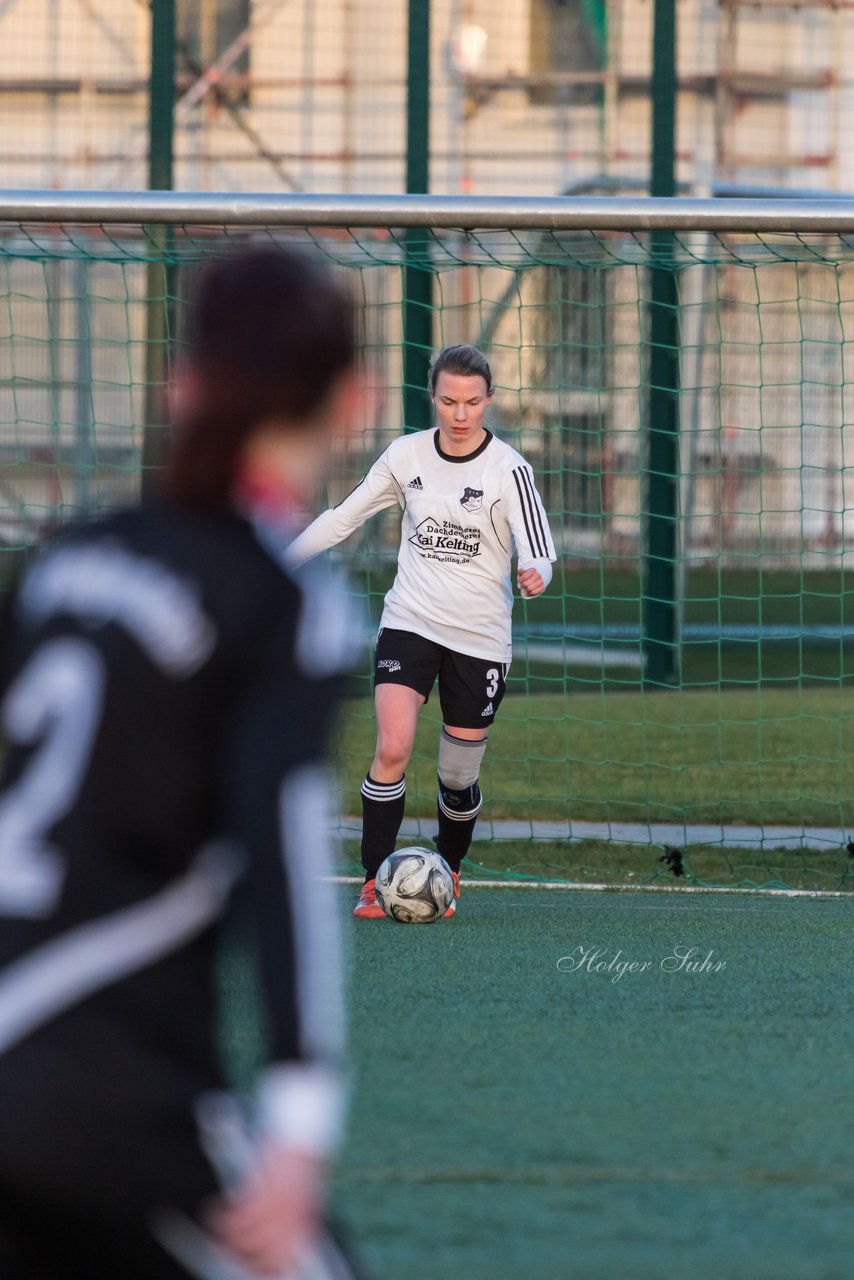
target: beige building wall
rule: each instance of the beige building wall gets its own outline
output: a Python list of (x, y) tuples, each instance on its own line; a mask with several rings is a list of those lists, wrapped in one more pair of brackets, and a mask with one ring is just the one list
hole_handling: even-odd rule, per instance
[[(595, 54), (566, 45), (544, 52), (544, 17), (554, 0), (432, 0), (432, 185), (437, 192), (555, 193), (598, 174), (641, 180), (648, 170), (652, 5), (644, 0), (603, 0), (608, 32), (605, 68), (597, 89), (560, 94), (560, 76), (579, 69), (596, 76)], [(399, 0), (249, 0), (248, 78), (236, 92), (234, 77), (246, 69), (238, 60), (224, 66), (222, 83), (234, 102), (231, 113), (209, 92), (179, 113), (177, 182), (185, 189), (399, 191), (404, 180), (406, 5)], [(852, 140), (847, 125), (854, 92), (854, 12), (817, 4), (771, 6), (679, 0), (679, 177), (700, 188), (716, 177), (732, 181), (842, 189), (850, 185)], [(0, 8), (0, 177), (5, 185), (139, 187), (145, 180), (149, 16), (139, 0), (13, 0)], [(180, 54), (177, 63), (182, 95), (191, 89), (195, 76)], [(179, 0), (179, 8), (206, 6), (215, 14), (216, 0)]]

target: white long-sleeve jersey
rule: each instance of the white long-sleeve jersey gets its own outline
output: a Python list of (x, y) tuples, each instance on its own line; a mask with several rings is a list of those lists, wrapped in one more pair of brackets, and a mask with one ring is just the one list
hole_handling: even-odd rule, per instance
[(362, 481), (338, 506), (321, 514), (288, 548), (287, 559), (297, 566), (342, 541), (374, 514), (397, 503), (403, 509), (397, 576), (386, 598), (380, 626), (411, 631), (460, 653), (505, 663), (511, 660), (511, 558), (515, 544), (520, 569), (537, 568), (548, 586), (555, 554), (549, 524), (529, 465), (518, 452), (489, 432), (479, 449), (461, 458), (442, 452), (437, 429), (397, 437), (372, 466)]

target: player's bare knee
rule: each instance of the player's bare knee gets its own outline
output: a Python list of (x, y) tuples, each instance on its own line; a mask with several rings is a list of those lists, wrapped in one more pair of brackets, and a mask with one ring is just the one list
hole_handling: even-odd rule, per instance
[(406, 740), (390, 736), (378, 740), (375, 757), (376, 764), (385, 772), (399, 777), (404, 774), (410, 759), (413, 745)]

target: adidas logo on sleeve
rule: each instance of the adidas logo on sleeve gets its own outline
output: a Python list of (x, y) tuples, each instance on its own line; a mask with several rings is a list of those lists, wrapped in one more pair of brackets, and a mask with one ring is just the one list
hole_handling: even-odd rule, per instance
[(417, 476), (409, 481), (406, 486), (408, 489), (412, 489), (422, 491), (424, 487), (420, 476)]

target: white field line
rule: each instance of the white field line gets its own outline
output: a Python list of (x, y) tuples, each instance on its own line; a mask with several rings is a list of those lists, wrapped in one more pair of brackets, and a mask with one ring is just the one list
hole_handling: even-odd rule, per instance
[[(691, 894), (757, 896), (785, 898), (833, 899), (839, 898), (852, 900), (854, 894), (844, 891), (732, 886), (701, 886), (651, 883), (638, 885), (559, 881), (477, 879), (466, 876), (464, 882), (465, 888), (552, 890), (622, 893), (642, 893), (687, 895)], [(333, 883), (345, 885), (360, 885), (364, 882), (360, 876), (336, 875), (328, 878)]]

